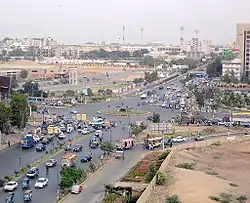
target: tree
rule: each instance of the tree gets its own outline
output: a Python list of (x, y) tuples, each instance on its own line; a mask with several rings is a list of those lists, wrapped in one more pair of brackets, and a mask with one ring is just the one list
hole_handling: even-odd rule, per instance
[(100, 149), (105, 152), (109, 152), (108, 153), (113, 151), (114, 148), (111, 142), (106, 141), (104, 142), (100, 145)]
[(18, 88), (19, 87), (18, 83), (16, 79), (17, 78), (13, 76), (11, 79), (11, 88), (14, 89)]
[(11, 98), (10, 106), (11, 110), (11, 115), (10, 120), (11, 118), (11, 123), (13, 126), (17, 126), (19, 128), (24, 128), (28, 120), (29, 113), (29, 109), (27, 99), (25, 95), (21, 94), (13, 94)]
[(73, 90), (67, 90), (66, 92), (67, 96), (72, 97), (76, 94), (75, 93)]
[(26, 79), (28, 75), (28, 74), (27, 70), (23, 69), (22, 69), (20, 73), (20, 77), (23, 79)]
[(106, 89), (105, 92), (106, 95), (111, 96), (113, 93), (114, 92), (110, 89)]
[(135, 78), (133, 81), (133, 83), (138, 84), (143, 82), (145, 80), (142, 78)]
[(152, 121), (154, 123), (159, 123), (160, 121), (160, 115), (159, 114), (154, 112), (153, 115), (148, 117), (147, 120)]
[(6, 105), (2, 102), (0, 102), (0, 133), (3, 132), (7, 132), (8, 124), (8, 123), (10, 119), (11, 114), (11, 110), (9, 106)]
[(144, 79), (148, 82), (150, 83), (157, 80), (158, 79), (158, 75), (157, 71), (152, 71), (154, 72), (149, 73), (151, 72), (145, 72), (144, 75)]
[(61, 178), (62, 176), (61, 181), (59, 185), (61, 189), (64, 189), (69, 188), (73, 186), (73, 184), (76, 184), (77, 182), (86, 178), (86, 174), (83, 170), (79, 168), (63, 167), (61, 171), (60, 172)]
[(41, 91), (39, 89), (39, 84), (36, 82), (34, 82), (30, 80), (28, 81), (26, 81), (23, 86), (23, 88), (24, 92), (28, 94), (29, 96), (40, 97), (41, 95)]
[(87, 88), (87, 95), (89, 96), (93, 96), (93, 93), (91, 88)]

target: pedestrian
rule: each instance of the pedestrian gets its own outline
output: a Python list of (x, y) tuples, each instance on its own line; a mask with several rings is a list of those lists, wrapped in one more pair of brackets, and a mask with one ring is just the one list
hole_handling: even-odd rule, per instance
[(8, 147), (12, 146), (11, 145), (10, 141), (8, 139)]

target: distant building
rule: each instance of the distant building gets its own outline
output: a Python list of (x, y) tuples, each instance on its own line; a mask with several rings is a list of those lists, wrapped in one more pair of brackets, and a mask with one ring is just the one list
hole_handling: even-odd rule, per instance
[(242, 60), (237, 58), (236, 59), (229, 61), (222, 61), (222, 74), (223, 78), (227, 73), (229, 76), (233, 76), (231, 75), (234, 74), (234, 77), (238, 79), (240, 81), (241, 81), (243, 74)]
[(11, 87), (11, 77), (4, 76), (0, 76), (0, 102), (3, 99), (7, 99), (10, 93)]
[(244, 75), (246, 78), (250, 78), (250, 57), (250, 23), (240, 23), (242, 24), (237, 24), (237, 31), (236, 42), (239, 47), (240, 55), (241, 61), (242, 59), (242, 63)]

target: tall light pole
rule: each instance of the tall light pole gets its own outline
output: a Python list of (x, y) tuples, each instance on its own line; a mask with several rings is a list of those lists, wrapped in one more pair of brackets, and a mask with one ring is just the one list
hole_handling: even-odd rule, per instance
[(122, 27), (123, 39), (123, 46), (125, 43), (125, 26)]
[(143, 44), (143, 36), (144, 28), (142, 28), (140, 29), (141, 33), (141, 44)]

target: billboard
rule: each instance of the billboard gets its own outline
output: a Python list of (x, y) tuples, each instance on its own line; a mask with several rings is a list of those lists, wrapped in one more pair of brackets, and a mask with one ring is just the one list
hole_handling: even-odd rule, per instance
[(0, 76), (0, 94), (1, 98), (7, 98), (10, 93), (11, 87), (11, 78), (6, 76)]
[(174, 127), (172, 123), (152, 123), (154, 124), (150, 124), (149, 128), (151, 132), (151, 133), (156, 134), (173, 134), (174, 130)]

